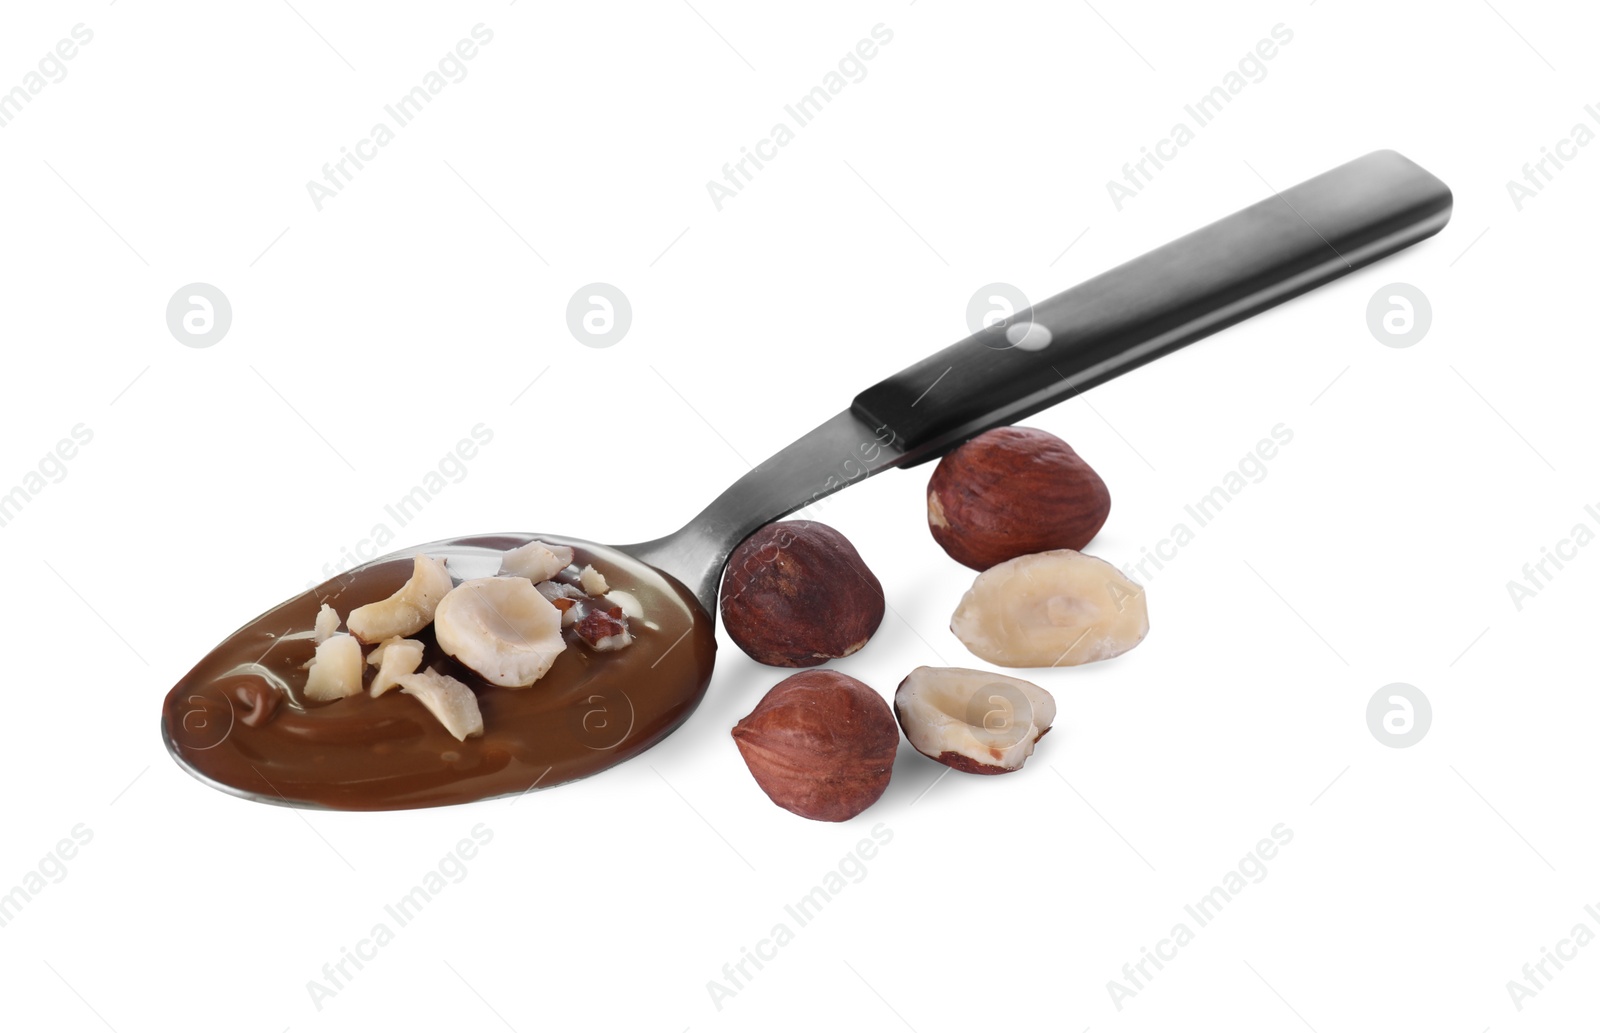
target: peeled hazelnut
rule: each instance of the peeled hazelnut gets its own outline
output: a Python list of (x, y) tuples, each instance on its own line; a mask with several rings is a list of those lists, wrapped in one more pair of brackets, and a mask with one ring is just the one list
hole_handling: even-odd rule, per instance
[(936, 541), (956, 561), (980, 571), (1015, 557), (1056, 549), (1083, 549), (1101, 529), (1110, 511), (1110, 495), (1102, 479), (1065, 441), (1042, 430), (1005, 426), (976, 436), (942, 458), (932, 475), (927, 494), (929, 528)]
[(796, 673), (777, 684), (731, 732), (758, 786), (780, 807), (812, 820), (840, 822), (855, 816), (876, 801), (888, 786), (899, 737), (895, 720), (883, 698), (862, 682), (831, 670)]
[(1050, 729), (1057, 709), (1049, 692), (1029, 682), (994, 673), (960, 668), (917, 667), (901, 684), (895, 694), (894, 710), (909, 743), (924, 755), (965, 773), (997, 774), (1020, 769), (1031, 754), (1037, 741)]
[(862, 648), (879, 626), (886, 610), (882, 587), (850, 542), (830, 526), (812, 521), (788, 521), (767, 525), (748, 537), (731, 555), (722, 586), (721, 613), (730, 638), (754, 660), (775, 667), (808, 667), (849, 655)]
[(976, 656), (1006, 667), (1043, 667), (1070, 666), (1111, 658), (1131, 649), (1143, 639), (1149, 628), (1144, 589), (1128, 579), (1111, 563), (1071, 550), (1064, 549), (1014, 558), (980, 573), (952, 616), (951, 630)]

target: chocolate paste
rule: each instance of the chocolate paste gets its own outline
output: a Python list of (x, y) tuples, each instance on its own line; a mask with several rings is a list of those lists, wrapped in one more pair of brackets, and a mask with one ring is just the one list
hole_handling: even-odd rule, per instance
[(365, 693), (325, 704), (304, 699), (305, 665), (315, 651), (312, 628), (321, 604), (330, 604), (345, 618), (355, 607), (389, 597), (411, 577), (416, 552), (443, 558), (456, 581), (496, 574), (500, 553), (524, 544), (535, 536), (493, 535), (439, 542), (357, 568), (284, 603), (247, 624), (214, 649), (168, 693), (164, 704), (163, 733), (181, 764), (221, 790), (293, 804), (351, 810), (396, 809), (462, 803), (546, 787), (589, 775), (643, 752), (682, 723), (699, 703), (711, 676), (715, 644), (712, 624), (687, 589), (648, 566), (606, 547), (549, 535), (538, 540), (575, 548), (575, 567), (592, 564), (611, 586), (636, 598), (644, 614), (628, 620), (635, 642), (618, 652), (595, 653), (565, 629), (568, 644), (549, 672), (527, 689), (495, 687), (438, 649), (431, 626), (411, 637), (425, 643), (424, 665), (461, 680), (476, 692), (485, 727), (483, 736), (457, 742), (417, 699), (395, 689), (376, 699)]

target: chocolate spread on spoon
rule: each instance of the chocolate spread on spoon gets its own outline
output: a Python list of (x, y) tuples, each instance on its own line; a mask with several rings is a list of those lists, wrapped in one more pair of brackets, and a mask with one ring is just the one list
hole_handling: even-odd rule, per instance
[(387, 598), (411, 577), (415, 553), (444, 557), (455, 581), (494, 574), (500, 552), (523, 545), (533, 536), (496, 534), (435, 543), (357, 568), (283, 603), (247, 624), (214, 649), (168, 693), (163, 709), (163, 732), (181, 764), (219, 789), (293, 804), (352, 810), (396, 809), (460, 803), (543, 788), (598, 772), (644, 751), (682, 723), (698, 703), (710, 679), (715, 647), (712, 623), (685, 587), (617, 550), (575, 540), (539, 535), (540, 542), (574, 547), (576, 568), (592, 563), (612, 589), (637, 599), (642, 615), (629, 618), (633, 644), (613, 652), (594, 652), (565, 628), (566, 647), (547, 674), (525, 689), (495, 687), (438, 648), (431, 626), (412, 636), (426, 645), (421, 669), (432, 668), (468, 684), (477, 696), (484, 723), (484, 735), (457, 741), (418, 699), (396, 690), (374, 699), (367, 692), (325, 704), (304, 698), (305, 665), (315, 651), (312, 629), (319, 609), (326, 602), (345, 618), (355, 607)]

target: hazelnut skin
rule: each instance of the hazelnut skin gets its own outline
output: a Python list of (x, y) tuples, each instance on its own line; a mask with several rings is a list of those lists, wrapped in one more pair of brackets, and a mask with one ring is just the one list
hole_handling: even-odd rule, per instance
[(776, 805), (811, 820), (841, 822), (854, 817), (879, 799), (889, 783), (900, 735), (898, 726), (886, 701), (866, 684), (833, 670), (796, 672), (773, 687), (750, 714), (733, 727), (732, 736), (758, 785)]
[(814, 521), (786, 521), (766, 525), (741, 543), (729, 559), (722, 586), (720, 609), (728, 634), (740, 648), (759, 663), (782, 667), (809, 667), (851, 654), (863, 647), (881, 623), (886, 608), (882, 587), (850, 542), (835, 529)]
[(1111, 499), (1103, 479), (1064, 441), (1048, 432), (1030, 428), (1002, 427), (977, 435), (942, 458), (930, 479), (927, 496), (929, 528), (935, 540), (955, 560), (979, 572), (1019, 556), (1059, 549), (1080, 550), (1095, 537), (1109, 515)]

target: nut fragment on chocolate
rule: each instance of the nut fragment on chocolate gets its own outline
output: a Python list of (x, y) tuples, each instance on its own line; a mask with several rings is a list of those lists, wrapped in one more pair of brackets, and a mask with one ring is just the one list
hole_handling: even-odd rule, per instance
[(633, 639), (620, 606), (607, 610), (596, 607), (574, 625), (574, 630), (579, 639), (596, 652), (616, 651), (630, 645)]
[(484, 730), (483, 720), (476, 696), (470, 687), (457, 679), (430, 670), (400, 676), (398, 680), (402, 693), (417, 698), (458, 741), (482, 735)]
[(313, 634), (313, 642), (319, 644), (331, 637), (337, 630), (341, 622), (341, 618), (335, 609), (326, 603), (322, 603), (314, 623)]
[(423, 629), (434, 617), (436, 607), (452, 587), (452, 580), (442, 561), (419, 554), (415, 557), (412, 577), (397, 591), (386, 599), (358, 607), (348, 615), (346, 623), (351, 633), (368, 645), (388, 638), (410, 636)]
[(929, 529), (937, 542), (954, 560), (980, 571), (1018, 556), (1058, 549), (1080, 550), (1094, 538), (1109, 516), (1111, 499), (1104, 481), (1065, 441), (1042, 430), (1005, 426), (977, 435), (942, 458), (930, 479), (927, 495)]
[(1072, 666), (1116, 657), (1143, 640), (1149, 628), (1145, 591), (1108, 562), (1076, 551), (1063, 549), (1014, 558), (980, 573), (952, 616), (951, 630), (970, 651), (987, 661), (1009, 667), (1045, 667)]
[(798, 815), (820, 821), (844, 821), (860, 813), (881, 797), (889, 782), (899, 737), (894, 718), (883, 698), (862, 682), (832, 670), (802, 671), (779, 682), (731, 732), (754, 779), (775, 804)]
[(1056, 707), (1052, 695), (1035, 684), (1004, 675), (965, 668), (924, 667), (916, 668), (896, 690), (894, 710), (909, 743), (921, 753), (959, 771), (981, 774), (998, 774), (1020, 769), (1055, 719)]
[(545, 581), (535, 585), (537, 591), (554, 605), (562, 613), (562, 627), (570, 627), (585, 614), (577, 604), (586, 597), (582, 590), (575, 586), (563, 582)]
[(367, 662), (378, 668), (369, 690), (370, 696), (377, 697), (397, 686), (399, 677), (413, 673), (421, 666), (424, 654), (424, 643), (414, 639), (392, 638), (386, 640), (368, 655)]
[(609, 586), (604, 576), (591, 565), (586, 565), (580, 572), (579, 580), (583, 591), (590, 596), (601, 596), (610, 591)]
[(567, 546), (552, 546), (535, 539), (522, 546), (505, 553), (501, 563), (500, 574), (525, 577), (534, 582), (541, 582), (553, 577), (573, 562), (574, 550)]
[(730, 638), (754, 660), (775, 667), (807, 667), (850, 655), (862, 648), (880, 625), (885, 612), (883, 588), (851, 543), (838, 530), (814, 521), (786, 521), (766, 525), (736, 547), (726, 566), (719, 607)]
[(334, 635), (318, 644), (307, 673), (304, 693), (307, 699), (320, 702), (341, 699), (358, 694), (362, 691), (363, 661), (359, 640), (349, 635)]
[(492, 577), (467, 580), (443, 596), (434, 615), (434, 632), (440, 648), (494, 685), (515, 688), (530, 686), (550, 669), (567, 644), (561, 634), (561, 612), (523, 577)]

